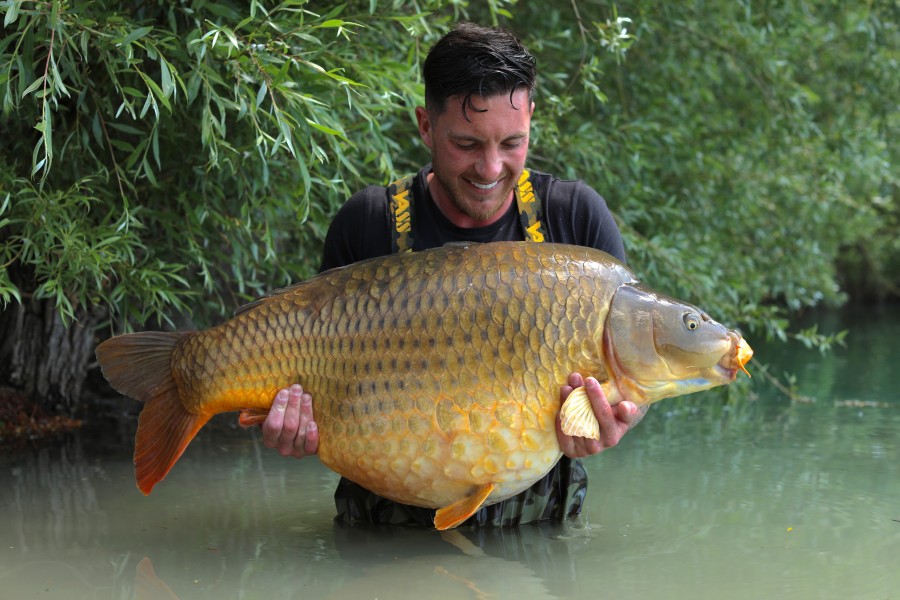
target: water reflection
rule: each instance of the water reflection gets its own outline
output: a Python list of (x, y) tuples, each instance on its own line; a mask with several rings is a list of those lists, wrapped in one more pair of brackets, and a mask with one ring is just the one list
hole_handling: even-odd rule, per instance
[[(261, 567), (257, 561), (248, 561), (240, 578), (241, 589), (281, 589), (287, 597), (317, 597), (333, 599), (386, 598), (493, 598), (514, 596), (525, 599), (571, 597), (573, 588), (578, 582), (576, 573), (565, 588), (550, 592), (543, 577), (529, 565), (538, 565), (545, 571), (570, 570), (571, 563), (548, 551), (557, 534), (540, 527), (506, 531), (481, 532), (475, 536), (482, 545), (478, 545), (468, 535), (458, 532), (443, 533), (399, 528), (365, 529), (333, 524), (334, 553), (330, 565), (320, 565), (311, 572), (308, 566), (272, 569), (270, 565)], [(152, 560), (145, 558), (136, 565), (135, 586), (136, 598), (179, 598), (178, 592), (159, 576)], [(163, 558), (159, 571), (172, 573), (175, 569)], [(495, 552), (514, 558), (501, 559)]]
[[(135, 489), (131, 460), (134, 420), (97, 421), (95, 430), (66, 438), (62, 444), (6, 453), (0, 460), (0, 589), (4, 598), (89, 598), (525, 598), (888, 598), (900, 584), (896, 561), (900, 547), (900, 400), (891, 367), (900, 358), (894, 344), (900, 331), (900, 314), (865, 314), (848, 339), (847, 348), (824, 357), (794, 348), (758, 346), (758, 357), (769, 362), (773, 373), (788, 370), (796, 374), (795, 388), (810, 402), (792, 402), (756, 376), (751, 383), (752, 399), (700, 396), (660, 404), (621, 446), (588, 463), (591, 485), (583, 523), (509, 530), (461, 530), (449, 535), (416, 529), (349, 528), (333, 523), (332, 493), (338, 477), (314, 461), (291, 461), (261, 447), (257, 435), (233, 427), (234, 416), (225, 415), (201, 433), (166, 480), (147, 498)], [(847, 326), (823, 321), (822, 328)]]

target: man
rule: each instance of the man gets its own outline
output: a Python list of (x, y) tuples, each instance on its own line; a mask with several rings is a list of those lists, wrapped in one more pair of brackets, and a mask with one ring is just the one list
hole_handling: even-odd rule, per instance
[[(620, 234), (603, 198), (581, 181), (565, 181), (532, 170), (523, 178), (529, 144), (530, 124), (534, 108), (535, 60), (514, 36), (505, 31), (462, 23), (436, 43), (424, 61), (425, 106), (415, 109), (419, 132), (433, 159), (414, 177), (391, 186), (370, 186), (352, 196), (338, 213), (326, 236), (321, 270), (408, 249), (416, 251), (460, 241), (481, 242), (527, 239), (575, 244), (599, 248), (624, 261), (624, 249)], [(563, 435), (557, 418), (557, 435), (565, 457), (541, 480), (520, 495), (479, 510), (465, 524), (503, 526), (548, 519), (557, 521), (579, 514), (586, 489), (586, 475), (579, 459), (615, 445), (644, 414), (630, 401), (610, 407), (596, 379), (573, 373), (559, 392), (562, 400), (576, 387), (584, 384), (601, 427), (600, 441)], [(319, 434), (312, 415), (312, 397), (297, 385), (278, 393), (263, 428), (263, 443), (286, 456), (302, 457), (316, 453)], [(379, 497), (342, 478), (335, 496), (339, 519), (352, 522), (432, 524), (434, 510), (400, 505)], [(409, 198), (409, 206), (397, 204), (397, 195)], [(528, 189), (519, 187), (520, 179), (531, 185)], [(397, 189), (408, 188), (407, 195)]]

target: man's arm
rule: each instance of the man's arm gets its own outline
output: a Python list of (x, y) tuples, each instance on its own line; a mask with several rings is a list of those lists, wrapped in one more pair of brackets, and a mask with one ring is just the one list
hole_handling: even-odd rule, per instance
[(388, 211), (387, 190), (382, 186), (368, 186), (350, 197), (341, 207), (329, 226), (324, 243), (320, 272), (332, 268), (345, 266), (362, 260), (390, 254), (391, 250), (391, 229)]

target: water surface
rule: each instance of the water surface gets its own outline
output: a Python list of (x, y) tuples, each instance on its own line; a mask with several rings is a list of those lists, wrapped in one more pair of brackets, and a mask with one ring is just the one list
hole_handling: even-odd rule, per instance
[[(758, 344), (753, 379), (740, 384), (751, 393), (739, 397), (707, 392), (655, 405), (642, 424), (616, 448), (587, 461), (591, 485), (582, 521), (560, 526), (525, 526), (511, 531), (461, 529), (451, 535), (416, 529), (350, 529), (333, 523), (332, 493), (338, 478), (315, 460), (294, 461), (262, 447), (257, 432), (236, 429), (233, 415), (222, 415), (199, 435), (164, 482), (147, 498), (135, 488), (131, 466), (134, 418), (104, 418), (59, 443), (5, 451), (0, 460), (0, 598), (276, 598), (615, 598), (619, 599), (900, 598), (900, 399), (894, 369), (899, 360), (900, 310), (856, 311), (819, 318), (823, 331), (851, 327), (846, 346), (825, 357), (801, 347)], [(768, 373), (795, 387), (793, 399), (774, 388), (758, 363), (768, 363)]]

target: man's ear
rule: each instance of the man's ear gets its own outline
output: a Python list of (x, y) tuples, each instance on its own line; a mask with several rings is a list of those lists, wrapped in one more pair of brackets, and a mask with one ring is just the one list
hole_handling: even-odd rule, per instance
[(424, 143), (429, 149), (433, 149), (433, 124), (426, 108), (418, 105), (415, 110), (419, 133)]

